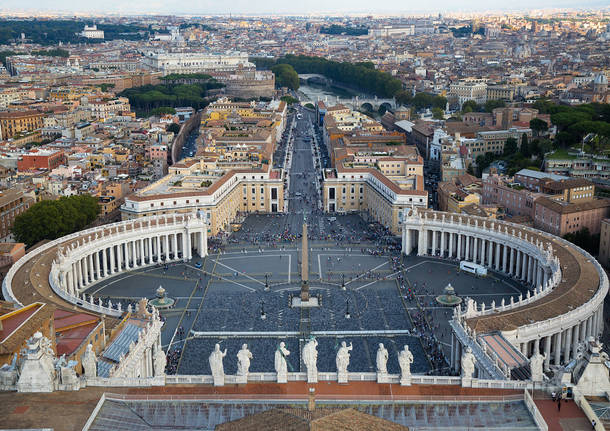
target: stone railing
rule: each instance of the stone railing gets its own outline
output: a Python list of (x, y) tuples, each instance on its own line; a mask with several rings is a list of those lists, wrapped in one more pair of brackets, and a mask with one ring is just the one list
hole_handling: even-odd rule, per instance
[(459, 319), (450, 320), (450, 325), (459, 341), (462, 346), (471, 348), (473, 354), (476, 358), (478, 367), (483, 369), (492, 377), (497, 380), (506, 380), (508, 377), (510, 372), (505, 366), (501, 368), (499, 359), (495, 353), (488, 351), (486, 344), (481, 345), (478, 340), (475, 334), (470, 334), (468, 327), (464, 327)]

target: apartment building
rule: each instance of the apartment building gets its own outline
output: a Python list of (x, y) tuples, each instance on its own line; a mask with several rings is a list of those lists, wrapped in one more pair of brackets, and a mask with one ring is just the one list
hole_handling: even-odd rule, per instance
[(396, 180), (392, 181), (378, 170), (366, 167), (347, 167), (342, 164), (335, 168), (324, 170), (323, 179), (323, 201), (324, 211), (330, 213), (363, 212), (372, 220), (379, 222), (396, 234), (401, 232), (403, 219), (407, 211), (415, 207), (427, 208), (428, 200), (428, 193), (424, 189), (423, 176), (416, 175), (401, 181)]
[(467, 101), (472, 100), (481, 105), (487, 101), (487, 85), (484, 81), (478, 80), (465, 80), (451, 83), (448, 95), (448, 99), (458, 103), (460, 107)]
[(8, 139), (22, 133), (39, 129), (43, 127), (45, 114), (36, 110), (26, 110), (22, 111), (10, 111), (0, 112), (0, 139)]
[(534, 227), (559, 236), (563, 236), (568, 233), (578, 232), (586, 227), (592, 235), (600, 233), (602, 220), (610, 216), (610, 200), (602, 199), (592, 199), (577, 203), (570, 203), (548, 197), (540, 197), (534, 201)]
[(10, 239), (12, 226), (16, 217), (27, 210), (27, 209), (36, 202), (31, 196), (24, 194), (23, 191), (15, 189), (8, 189), (0, 192), (0, 241), (5, 242)]

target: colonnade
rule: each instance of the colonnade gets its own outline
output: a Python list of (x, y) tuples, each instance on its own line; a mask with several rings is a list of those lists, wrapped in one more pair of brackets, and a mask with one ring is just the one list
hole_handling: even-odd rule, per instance
[(207, 256), (207, 224), (204, 219), (187, 216), (158, 216), (137, 220), (127, 221), (101, 228), (93, 235), (86, 236), (58, 252), (59, 262), (54, 262), (51, 272), (51, 279), (60, 289), (73, 296), (77, 296), (91, 285), (103, 279), (122, 272), (156, 264), (163, 264), (182, 260), (186, 262), (193, 258), (193, 249), (200, 257)]
[[(587, 302), (568, 308), (572, 311), (541, 321), (530, 320), (530, 324), (501, 331), (505, 338), (526, 357), (531, 357), (536, 352), (545, 355), (545, 367), (564, 364), (577, 357), (579, 346), (590, 337), (597, 338), (603, 330), (603, 300), (608, 289), (608, 278), (598, 262), (584, 251), (561, 239), (545, 233), (499, 221), (455, 214), (416, 210), (411, 212), (403, 221), (402, 244), (403, 253), (408, 255), (417, 250), (418, 256), (431, 256), (473, 262), (515, 278), (530, 286), (534, 296), (527, 295), (528, 299), (496, 309), (481, 311), (475, 308), (474, 314), (460, 313), (455, 314), (467, 325), (469, 318), (480, 316), (493, 316), (494, 312), (511, 311), (519, 312), (519, 308), (538, 300), (564, 281), (562, 273), (563, 267), (552, 247), (562, 247), (574, 255), (584, 255), (578, 260), (589, 266), (587, 270), (593, 273), (597, 272), (598, 277), (591, 277), (591, 286), (577, 285), (581, 289), (586, 290)], [(451, 356), (453, 366), (459, 361), (462, 347), (454, 333)]]
[(403, 250), (406, 255), (410, 254), (417, 245), (418, 256), (427, 255), (459, 260), (466, 260), (506, 274), (534, 287), (541, 287), (547, 285), (551, 272), (550, 266), (540, 261), (540, 251), (536, 249), (526, 249), (520, 244), (507, 243), (503, 237), (493, 238), (485, 237), (484, 233), (477, 235), (468, 232), (462, 233), (451, 227), (444, 229), (426, 228), (414, 230), (406, 226), (403, 232)]

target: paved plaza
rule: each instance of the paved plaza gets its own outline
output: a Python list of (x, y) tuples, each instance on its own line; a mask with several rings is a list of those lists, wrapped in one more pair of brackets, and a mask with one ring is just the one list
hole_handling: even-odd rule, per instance
[[(397, 354), (406, 344), (414, 354), (413, 373), (450, 374), (447, 358), (450, 351), (451, 331), (448, 322), (452, 316), (452, 309), (438, 305), (435, 300), (450, 282), (461, 298), (470, 297), (489, 306), (526, 292), (523, 286), (491, 270), (485, 279), (458, 272), (459, 262), (413, 256), (401, 256), (399, 238), (392, 235), (382, 226), (367, 219), (367, 214), (332, 215), (321, 213), (312, 145), (309, 140), (311, 116), (305, 115), (296, 125), (292, 158), (286, 167), (290, 180), (287, 214), (253, 214), (242, 217), (241, 230), (209, 239), (209, 257), (195, 256), (190, 262), (156, 266), (121, 274), (93, 286), (85, 293), (122, 302), (124, 307), (142, 297), (153, 298), (158, 287), (163, 286), (168, 296), (176, 300), (174, 307), (160, 312), (165, 322), (162, 333), (162, 343), (168, 354), (168, 372), (182, 374), (210, 374), (207, 358), (217, 342), (228, 351), (224, 364), (226, 374), (236, 373), (236, 352), (246, 342), (253, 355), (250, 372), (273, 372), (273, 354), (282, 340), (291, 353), (288, 359), (289, 371), (305, 371), (300, 359), (301, 340), (313, 334), (319, 341), (318, 370), (336, 372), (335, 355), (342, 340), (353, 344), (349, 371), (375, 372), (375, 354), (381, 342), (389, 351), (388, 372), (399, 373)], [(291, 297), (299, 295), (301, 279), (301, 235), (303, 222), (308, 224), (310, 294), (318, 298), (320, 306), (306, 310), (291, 307)]]

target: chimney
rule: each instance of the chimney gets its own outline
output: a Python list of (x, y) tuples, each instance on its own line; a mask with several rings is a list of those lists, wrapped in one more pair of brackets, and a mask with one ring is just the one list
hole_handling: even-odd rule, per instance
[(311, 387), (313, 388), (309, 388), (308, 407), (308, 411), (310, 411), (310, 412), (315, 410), (315, 388)]

